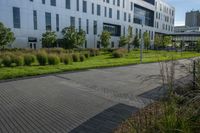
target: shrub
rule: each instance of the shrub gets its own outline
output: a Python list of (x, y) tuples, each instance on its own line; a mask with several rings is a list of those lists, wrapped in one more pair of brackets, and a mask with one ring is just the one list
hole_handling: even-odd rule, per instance
[(24, 64), (24, 58), (23, 57), (18, 55), (19, 56), (15, 56), (13, 59), (13, 64), (14, 62), (16, 66), (23, 66)]
[(39, 64), (43, 66), (47, 64), (48, 58), (47, 53), (44, 51), (39, 51), (37, 54), (37, 60)]
[(89, 52), (85, 52), (84, 54), (85, 58), (89, 58), (90, 56)]
[(122, 48), (115, 50), (112, 55), (113, 55), (114, 58), (120, 58), (124, 57), (127, 52), (127, 50)]
[(49, 56), (48, 54), (48, 64), (51, 65), (58, 65), (60, 62), (60, 60), (58, 56), (54, 54), (50, 54)]
[(6, 67), (10, 67), (12, 64), (12, 60), (10, 56), (9, 55), (5, 55), (3, 56), (2, 57), (2, 64)]
[(24, 64), (28, 66), (29, 66), (33, 63), (35, 62), (36, 58), (34, 55), (30, 54), (26, 54), (25, 56), (24, 54)]
[(73, 55), (72, 53), (72, 58), (73, 62), (79, 62), (80, 61), (80, 57), (79, 54), (75, 53)]
[(0, 56), (0, 68), (2, 64), (2, 60)]
[(84, 55), (80, 55), (80, 60), (81, 62), (85, 61), (85, 56)]
[(72, 62), (71, 56), (67, 54), (63, 54), (61, 57), (61, 61), (65, 64), (71, 64)]
[(90, 56), (95, 56), (100, 55), (100, 51), (97, 49), (89, 49)]

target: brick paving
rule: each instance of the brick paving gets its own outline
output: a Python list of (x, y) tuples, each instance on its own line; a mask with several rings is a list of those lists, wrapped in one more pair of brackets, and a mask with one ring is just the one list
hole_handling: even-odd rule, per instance
[[(68, 133), (66, 132), (75, 133), (110, 133), (115, 128), (124, 120), (139, 109), (153, 102), (153, 97), (157, 94), (161, 95), (159, 87), (160, 87), (161, 83), (159, 76), (159, 66), (156, 62), (151, 64), (101, 69), (94, 69), (86, 71), (60, 74), (46, 76), (0, 83), (0, 133)], [(178, 79), (186, 75), (179, 71), (181, 67), (177, 65), (177, 71), (176, 78)], [(184, 63), (189, 61), (183, 60), (179, 63)], [(152, 97), (144, 97), (147, 95)]]

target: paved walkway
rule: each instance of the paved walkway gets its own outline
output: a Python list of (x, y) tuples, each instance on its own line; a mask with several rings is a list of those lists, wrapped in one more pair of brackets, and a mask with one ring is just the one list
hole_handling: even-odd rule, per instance
[[(160, 91), (159, 90), (161, 83), (159, 75), (160, 71), (159, 63), (153, 63), (151, 64), (145, 64), (132, 66), (101, 69), (93, 69), (86, 71), (66, 73), (34, 78), (20, 80), (0, 83), (0, 133), (65, 133), (69, 132), (74, 133), (109, 133), (115, 128), (124, 120), (139, 109), (149, 104), (156, 97), (160, 95)], [(186, 75), (182, 72), (179, 71), (183, 68), (180, 64), (176, 66), (177, 71), (176, 78), (178, 79)], [(179, 63), (187, 63), (190, 61), (183, 60)]]

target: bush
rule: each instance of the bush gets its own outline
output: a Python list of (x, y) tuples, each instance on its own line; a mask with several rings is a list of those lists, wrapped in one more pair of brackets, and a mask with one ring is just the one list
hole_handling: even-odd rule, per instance
[(124, 57), (127, 52), (127, 50), (122, 48), (115, 50), (112, 55), (113, 55), (114, 58), (120, 58)]
[(48, 54), (48, 64), (51, 65), (58, 65), (60, 62), (60, 60), (58, 56), (54, 54), (50, 54), (49, 56)]
[(2, 60), (0, 56), (0, 68), (2, 64)]
[(12, 61), (11, 56), (7, 55), (3, 55), (5, 56), (2, 56), (2, 64), (6, 67), (10, 67), (12, 65)]
[(79, 54), (75, 53), (73, 55), (72, 53), (72, 58), (73, 62), (79, 62), (80, 61), (80, 57)]
[(90, 56), (89, 52), (85, 52), (84, 54), (85, 58), (89, 58)]
[(84, 55), (80, 55), (80, 60), (81, 62), (85, 61), (85, 56)]
[(48, 61), (48, 57), (46, 52), (45, 51), (41, 51), (37, 53), (37, 60), (40, 65), (45, 66), (46, 65)]
[(97, 49), (89, 49), (90, 56), (96, 56), (100, 55), (100, 51)]
[(30, 54), (26, 54), (25, 56), (24, 54), (24, 64), (27, 66), (31, 66), (31, 64), (35, 62), (36, 58), (34, 55)]
[(24, 64), (24, 58), (21, 56), (15, 56), (13, 59), (13, 64), (14, 62), (16, 66), (23, 66)]
[(67, 54), (63, 54), (63, 56), (62, 54), (60, 58), (61, 60), (64, 64), (71, 64), (72, 62), (71, 56)]

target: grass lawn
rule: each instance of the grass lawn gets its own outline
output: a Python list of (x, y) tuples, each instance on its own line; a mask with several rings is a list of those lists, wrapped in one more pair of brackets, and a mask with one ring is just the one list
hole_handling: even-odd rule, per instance
[[(126, 55), (125, 57), (117, 59), (116, 58), (112, 58), (112, 55), (108, 53), (103, 53), (102, 55), (95, 57), (91, 57), (85, 61), (84, 62), (80, 62), (74, 63), (71, 65), (66, 65), (62, 64), (53, 66), (32, 66), (12, 67), (1, 67), (0, 70), (0, 80), (10, 79), (19, 77), (32, 76), (45, 74), (63, 72), (68, 71), (81, 70), (93, 68), (107, 67), (118, 66), (128, 65), (135, 64), (139, 64), (140, 62), (140, 51), (132, 51), (132, 52)], [(200, 56), (200, 53), (192, 52), (181, 52), (183, 53), (177, 52), (157, 51), (149, 51), (143, 53), (143, 63), (157, 62), (162, 61), (168, 60), (175, 59), (179, 59), (190, 58)]]

